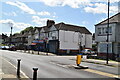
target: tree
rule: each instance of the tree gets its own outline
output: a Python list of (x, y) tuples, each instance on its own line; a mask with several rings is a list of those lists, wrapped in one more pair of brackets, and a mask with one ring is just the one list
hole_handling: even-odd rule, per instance
[(14, 33), (13, 36), (18, 34), (20, 33)]
[(19, 33), (22, 33), (27, 32), (33, 29), (33, 27), (31, 26), (26, 28)]

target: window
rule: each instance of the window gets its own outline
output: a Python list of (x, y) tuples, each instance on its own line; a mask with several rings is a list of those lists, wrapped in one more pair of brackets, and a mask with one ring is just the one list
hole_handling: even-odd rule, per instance
[[(107, 43), (99, 43), (98, 46), (98, 52), (105, 53), (107, 53)], [(112, 43), (108, 43), (108, 52), (111, 53), (112, 53)]]
[(107, 29), (107, 27), (98, 28), (98, 35), (106, 35), (107, 34), (107, 30), (108, 31), (110, 35), (112, 32), (112, 27), (110, 25), (109, 29)]
[[(109, 34), (112, 33), (112, 28), (111, 25), (108, 29)], [(107, 26), (106, 28), (106, 34), (107, 32)]]
[(98, 34), (101, 34), (101, 28), (98, 28)]
[(106, 32), (106, 28), (102, 28), (102, 34), (105, 34)]

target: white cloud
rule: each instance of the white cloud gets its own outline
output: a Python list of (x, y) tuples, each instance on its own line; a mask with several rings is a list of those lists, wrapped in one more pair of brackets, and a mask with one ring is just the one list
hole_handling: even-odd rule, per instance
[(17, 16), (18, 15), (14, 12), (12, 12), (13, 16)]
[[(107, 4), (108, 0), (39, 0), (39, 1), (44, 3), (44, 4), (52, 7), (57, 6), (66, 6), (66, 5), (71, 7), (72, 8), (83, 8), (86, 12), (93, 13), (105, 13), (106, 15), (107, 11)], [(110, 13), (114, 13), (118, 12), (118, 6), (111, 6), (110, 9)], [(110, 0), (110, 2), (111, 4), (117, 2), (119, 2), (119, 0)]]
[(83, 26), (84, 25), (89, 23), (86, 21), (82, 21)]
[(40, 1), (49, 6), (53, 6), (51, 7), (58, 6), (66, 6), (67, 5), (73, 8), (79, 8), (81, 6), (79, 5), (84, 5), (89, 3), (89, 0), (40, 0)]
[[(92, 2), (108, 2), (108, 0), (89, 0)], [(119, 0), (110, 0), (110, 4), (111, 3), (119, 2)]]
[[(29, 7), (24, 3), (18, 1), (14, 2), (9, 1), (5, 3), (7, 4), (18, 7), (19, 8), (23, 11), (29, 14), (39, 15), (43, 16), (47, 16), (45, 15), (50, 16), (51, 14), (49, 12), (45, 11), (38, 12), (34, 10)], [(11, 14), (15, 15), (13, 16), (16, 16), (16, 13), (15, 12)]]
[[(7, 20), (0, 20), (0, 24), (5, 24), (9, 26), (13, 26), (13, 27), (21, 30), (27, 28), (25, 27), (33, 26), (30, 24), (28, 24), (20, 22), (16, 22), (10, 19), (5, 19)], [(9, 24), (10, 23), (12, 24)]]
[(33, 21), (31, 22), (33, 22), (39, 25), (39, 26), (43, 26), (46, 25), (46, 20), (47, 22), (48, 18), (41, 18), (38, 16), (32, 16)]
[(12, 2), (9, 1), (5, 3), (7, 4), (18, 7), (19, 8), (25, 12), (29, 13), (30, 14), (36, 14), (36, 13), (33, 9), (29, 8), (26, 4), (23, 3), (18, 1), (14, 2)]
[[(91, 5), (93, 4), (90, 2), (106, 2), (109, 0), (40, 0), (38, 1), (42, 2), (46, 5), (54, 7), (55, 6), (66, 6), (66, 5), (71, 7), (74, 8), (79, 8), (80, 6)], [(110, 0), (111, 3), (119, 2), (119, 0)]]
[[(94, 6), (89, 6), (84, 8), (85, 11), (89, 13), (99, 13), (99, 14), (103, 13), (107, 14), (108, 8), (107, 4), (101, 3), (95, 3)], [(117, 13), (118, 11), (118, 7), (116, 6), (110, 6), (110, 13)]]
[(3, 15), (8, 16), (17, 16), (16, 12), (13, 12), (9, 13), (3, 12)]
[(44, 11), (43, 12), (39, 12), (36, 14), (43, 16), (47, 16), (45, 15), (49, 16), (52, 15), (48, 12)]

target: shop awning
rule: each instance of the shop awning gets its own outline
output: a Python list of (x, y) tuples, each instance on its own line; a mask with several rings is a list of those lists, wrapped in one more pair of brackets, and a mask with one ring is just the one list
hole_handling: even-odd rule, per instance
[(32, 45), (36, 45), (38, 43), (32, 43)]
[(33, 43), (44, 43), (44, 41), (42, 40), (34, 40)]

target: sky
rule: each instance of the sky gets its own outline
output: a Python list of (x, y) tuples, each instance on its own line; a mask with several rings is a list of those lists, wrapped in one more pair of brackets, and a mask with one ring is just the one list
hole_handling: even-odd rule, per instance
[[(1, 33), (8, 34), (9, 36), (10, 32), (11, 26), (13, 27), (13, 33), (17, 33), (26, 28), (27, 27), (31, 26), (36, 27), (41, 27), (46, 25), (46, 21), (49, 20), (47, 19), (54, 20), (56, 24), (57, 23), (63, 22), (67, 24), (69, 24), (81, 26), (86, 27), (90, 32), (94, 33), (95, 31), (95, 27), (94, 25), (102, 21), (107, 18), (107, 8), (108, 10), (107, 1), (109, 0), (28, 0), (30, 1), (26, 0), (0, 0), (0, 14), (2, 14), (0, 17), (0, 35)], [(111, 16), (118, 13), (119, 11), (118, 6), (119, 0), (110, 0), (110, 16)]]

